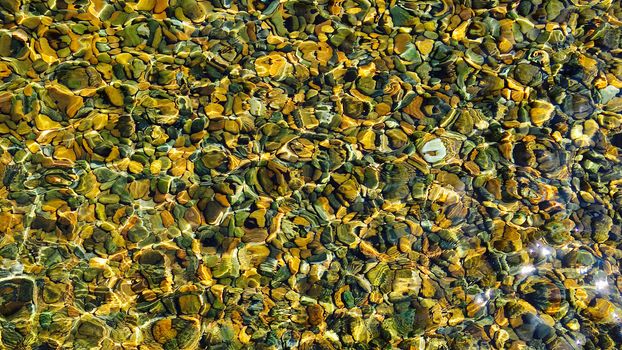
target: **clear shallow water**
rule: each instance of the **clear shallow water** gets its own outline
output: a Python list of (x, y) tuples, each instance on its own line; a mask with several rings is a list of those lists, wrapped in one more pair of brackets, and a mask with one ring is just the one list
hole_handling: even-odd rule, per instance
[(621, 127), (620, 2), (611, 1), (318, 1), (214, 2), (143, 0), (136, 2), (79, 1), (75, 2), (0, 1), (0, 348), (13, 349), (553, 349), (614, 349), (622, 341), (620, 283), (620, 168)]

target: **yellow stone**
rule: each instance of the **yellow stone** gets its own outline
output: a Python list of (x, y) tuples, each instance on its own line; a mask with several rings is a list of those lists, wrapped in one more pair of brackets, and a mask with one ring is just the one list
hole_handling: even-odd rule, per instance
[(143, 11), (150, 11), (155, 7), (156, 1), (157, 0), (139, 0), (138, 4), (137, 2), (136, 10)]
[(316, 117), (315, 119), (314, 110), (310, 108), (306, 108), (301, 111), (301, 117), (302, 123), (304, 128), (309, 129), (313, 129), (319, 126), (319, 121)]
[(105, 128), (108, 122), (108, 116), (104, 114), (96, 114), (92, 119), (93, 125), (93, 129), (98, 130)]
[(462, 311), (462, 310), (456, 308), (451, 311), (451, 317), (450, 317), (448, 322), (450, 326), (454, 326), (464, 321), (464, 315)]
[(433, 284), (432, 284), (430, 280), (427, 276), (422, 279), (422, 287), (421, 292), (424, 297), (429, 298), (433, 297), (436, 292), (436, 291)]
[(129, 184), (129, 191), (133, 198), (138, 199), (138, 198), (142, 198), (148, 194), (149, 192), (149, 181), (148, 179), (144, 179), (142, 180), (138, 180), (134, 181)]
[(255, 66), (258, 77), (266, 77), (270, 76), (274, 77), (280, 75), (284, 70), (287, 64), (286, 58), (282, 55), (276, 52), (273, 52), (269, 54), (258, 58), (255, 62)]
[(355, 15), (356, 14), (362, 11), (362, 9), (357, 7), (351, 7), (346, 10), (346, 13)]
[(407, 47), (408, 49), (408, 44), (411, 43), (411, 39), (412, 39), (410, 35), (406, 33), (400, 33), (395, 36), (394, 41), (394, 49), (397, 54), (401, 54), (406, 51)]
[(112, 79), (113, 75), (112, 69), (112, 65), (105, 63), (99, 62), (95, 67), (103, 76), (104, 80), (108, 80)]
[(531, 120), (536, 126), (541, 126), (552, 117), (555, 107), (550, 103), (546, 101), (540, 100), (535, 100), (533, 106), (530, 111)]
[(265, 222), (266, 222), (265, 218), (266, 210), (264, 209), (259, 209), (261, 210), (257, 210), (250, 214), (249, 218), (254, 218), (258, 227), (265, 227)]
[(129, 166), (129, 171), (132, 173), (137, 174), (142, 172), (143, 170), (143, 165), (140, 163), (136, 161), (130, 161)]
[(225, 120), (224, 125), (225, 130), (234, 134), (238, 134), (240, 129), (240, 123), (235, 120), (231, 120), (227, 119), (229, 120)]
[(121, 53), (117, 55), (116, 55), (115, 59), (118, 63), (126, 66), (133, 57), (131, 54), (127, 53)]
[(58, 56), (56, 54), (55, 50), (51, 48), (46, 38), (42, 37), (37, 40), (39, 47), (38, 53), (40, 54), (42, 59), (46, 62), (49, 63), (53, 63), (58, 60)]
[(466, 36), (466, 31), (471, 21), (472, 20), (467, 20), (469, 21), (462, 22), (457, 28), (452, 31), (452, 37), (454, 40), (459, 41), (463, 40)]
[(334, 28), (333, 28), (329, 25), (325, 25), (321, 27), (321, 31), (325, 33), (332, 33), (334, 32)]
[(595, 303), (584, 311), (588, 318), (595, 322), (602, 322), (606, 321), (611, 318), (611, 314), (615, 311), (615, 307), (612, 303), (605, 299), (601, 298), (597, 298)]
[(60, 199), (52, 199), (42, 204), (42, 205), (41, 209), (45, 211), (52, 212), (54, 212), (60, 208), (61, 206), (66, 205), (66, 202)]
[(607, 80), (605, 76), (601, 74), (594, 80), (594, 87), (596, 87), (598, 89), (604, 89), (606, 86), (607, 88)]
[(290, 270), (292, 274), (294, 274), (298, 273), (300, 266), (300, 262), (301, 262), (300, 258), (296, 257), (292, 257), (288, 259), (287, 263)]
[(59, 146), (55, 148), (54, 156), (55, 158), (60, 159), (64, 159), (74, 161), (76, 160), (76, 156), (73, 150), (67, 148), (63, 146)]
[(505, 348), (505, 344), (510, 338), (510, 336), (508, 332), (503, 329), (500, 329), (500, 330), (496, 332), (494, 338), (496, 347), (499, 348)]
[(120, 154), (118, 147), (114, 146), (116, 147), (113, 147), (109, 155), (104, 159), (108, 162), (113, 161), (111, 160), (117, 159)]
[(378, 291), (372, 291), (372, 292), (370, 295), (370, 301), (373, 303), (380, 304), (384, 302), (384, 299), (383, 294)]
[(124, 100), (123, 95), (120, 90), (115, 88), (116, 87), (108, 86), (104, 88), (104, 91), (110, 102), (115, 106), (123, 106), (124, 104)]
[(129, 166), (130, 162), (130, 159), (126, 158), (123, 158), (116, 162), (115, 161), (114, 167), (120, 171), (128, 171)]
[(549, 315), (544, 313), (542, 314), (540, 314), (541, 320), (547, 325), (551, 327), (554, 327), (555, 323), (556, 323), (554, 318)]
[(513, 45), (509, 40), (505, 38), (501, 38), (500, 42), (499, 43), (499, 49), (501, 53), (507, 53), (512, 49)]
[(283, 43), (284, 41), (285, 43), (285, 38), (278, 36), (276, 36), (271, 34), (269, 35), (268, 35), (267, 39), (266, 39), (269, 44), (274, 45), (278, 45)]
[(55, 101), (57, 108), (66, 113), (69, 117), (73, 117), (83, 105), (84, 101), (82, 97), (74, 95), (68, 88), (61, 84), (52, 84), (46, 87), (50, 97)]
[(592, 119), (587, 119), (584, 123), (583, 133), (588, 136), (592, 137), (599, 129), (599, 125), (596, 121)]
[(247, 327), (245, 325), (240, 331), (238, 337), (241, 343), (244, 344), (248, 344), (252, 338), (251, 337), (251, 336), (246, 333), (246, 331)]
[(176, 337), (177, 332), (172, 326), (172, 319), (163, 319), (156, 322), (152, 329), (153, 334), (154, 338), (158, 343), (163, 344)]
[(170, 173), (174, 176), (182, 176), (186, 170), (186, 159), (181, 158), (174, 161), (173, 160), (172, 166), (170, 169)]
[(579, 191), (579, 193), (582, 199), (587, 202), (590, 203), (595, 203), (595, 199), (593, 195), (591, 193), (584, 191)]
[(47, 130), (58, 129), (62, 127), (60, 123), (54, 121), (47, 116), (42, 114), (39, 114), (34, 118), (35, 122), (36, 128), (42, 131)]
[(172, 226), (175, 222), (175, 220), (171, 213), (167, 211), (162, 211), (160, 214), (162, 222), (164, 226), (164, 227), (168, 227)]
[(426, 55), (430, 54), (433, 48), (434, 42), (434, 40), (429, 39), (426, 39), (418, 41), (415, 44), (417, 48), (421, 53), (421, 54)]
[(162, 168), (162, 162), (158, 159), (153, 162), (152, 162), (150, 167), (151, 173), (156, 174), (160, 173), (160, 172)]
[(574, 331), (578, 331), (580, 329), (580, 325), (578, 321), (575, 319), (574, 319), (570, 321), (565, 326)]
[(169, 5), (168, 0), (156, 0), (156, 2), (154, 10), (155, 13), (162, 13)]
[(41, 149), (39, 144), (33, 140), (28, 140), (25, 142), (26, 146), (31, 153), (36, 153), (40, 151), (40, 149)]
[(375, 140), (376, 136), (374, 132), (369, 129), (361, 131), (358, 135), (358, 140), (361, 145), (367, 150), (371, 150), (375, 149)]
[(11, 75), (12, 73), (11, 69), (8, 67), (10, 66), (5, 63), (0, 63), (0, 78), (5, 78)]
[(608, 83), (613, 86), (620, 89), (621, 87), (622, 89), (622, 80), (617, 79), (617, 78), (614, 74), (608, 73), (606, 76)]
[(206, 114), (210, 117), (215, 117), (220, 116), (222, 115), (224, 111), (224, 107), (222, 105), (215, 103), (209, 103), (204, 109)]

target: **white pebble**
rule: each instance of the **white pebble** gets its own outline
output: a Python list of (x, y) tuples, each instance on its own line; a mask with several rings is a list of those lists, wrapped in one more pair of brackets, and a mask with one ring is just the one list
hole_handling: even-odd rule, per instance
[(440, 161), (444, 159), (447, 153), (446, 148), (444, 144), (440, 138), (435, 138), (424, 145), (421, 150), (424, 159), (429, 163), (435, 163)]

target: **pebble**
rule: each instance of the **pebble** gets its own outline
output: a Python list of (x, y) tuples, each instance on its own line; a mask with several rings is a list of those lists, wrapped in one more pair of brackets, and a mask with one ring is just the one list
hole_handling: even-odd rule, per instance
[(446, 148), (441, 139), (437, 138), (425, 143), (421, 149), (421, 152), (424, 159), (429, 163), (435, 163), (439, 162), (445, 158), (447, 154)]

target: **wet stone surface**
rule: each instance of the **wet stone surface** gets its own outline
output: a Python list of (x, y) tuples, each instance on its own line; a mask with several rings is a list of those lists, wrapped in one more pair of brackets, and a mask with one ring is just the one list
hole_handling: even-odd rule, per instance
[(0, 349), (569, 349), (617, 349), (622, 342), (622, 171), (620, 152), (622, 145), (622, 8), (618, 0), (430, 0), (334, 0), (198, 0), (76, 1), (0, 0)]

